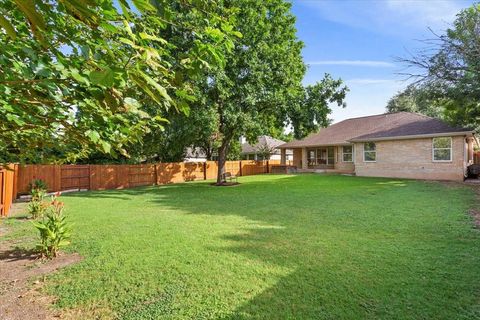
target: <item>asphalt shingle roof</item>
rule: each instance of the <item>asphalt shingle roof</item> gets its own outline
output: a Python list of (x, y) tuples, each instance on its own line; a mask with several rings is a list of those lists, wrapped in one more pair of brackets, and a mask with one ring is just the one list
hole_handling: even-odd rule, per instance
[(301, 140), (294, 140), (278, 147), (283, 148), (293, 148), (326, 145), (337, 145), (348, 144), (353, 141), (363, 141), (401, 137), (463, 132), (468, 133), (472, 132), (472, 129), (453, 127), (440, 120), (419, 114), (407, 112), (400, 112), (396, 113), (389, 113), (364, 117), (348, 119), (332, 125), (326, 128), (322, 128), (318, 133), (312, 134)]
[(269, 149), (273, 149), (283, 144), (285, 144), (285, 141), (284, 141), (267, 136), (263, 135), (264, 136), (259, 136), (256, 144), (252, 145), (248, 143), (243, 143), (241, 146), (241, 152), (242, 154), (251, 153), (255, 153), (259, 151), (264, 146), (268, 146)]

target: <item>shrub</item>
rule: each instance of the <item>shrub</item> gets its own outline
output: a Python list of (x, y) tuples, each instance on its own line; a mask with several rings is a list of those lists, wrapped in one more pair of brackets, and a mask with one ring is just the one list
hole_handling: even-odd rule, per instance
[(50, 259), (56, 257), (60, 248), (69, 244), (70, 232), (70, 228), (64, 214), (64, 206), (63, 202), (58, 201), (58, 193), (52, 197), (52, 200), (46, 211), (44, 218), (40, 221), (34, 222), (34, 226), (39, 230), (40, 236), (40, 242), (37, 247), (44, 258)]
[(47, 185), (41, 179), (37, 179), (30, 183), (30, 187), (31, 201), (28, 206), (28, 211), (32, 218), (36, 219), (43, 216), (48, 206), (44, 201), (47, 193)]
[(43, 216), (49, 205), (47, 203), (42, 200), (33, 200), (33, 197), (32, 200), (28, 205), (27, 209), (29, 214), (30, 214), (33, 219), (37, 219)]
[(39, 179), (35, 179), (29, 184), (29, 188), (32, 192), (34, 189), (38, 189), (43, 190), (46, 192), (48, 188), (47, 189), (47, 185), (43, 180)]

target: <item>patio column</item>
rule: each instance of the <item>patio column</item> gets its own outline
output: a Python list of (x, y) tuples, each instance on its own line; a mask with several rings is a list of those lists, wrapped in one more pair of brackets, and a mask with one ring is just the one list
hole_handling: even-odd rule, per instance
[(302, 148), (302, 169), (308, 169), (308, 161), (307, 152), (307, 148)]
[(287, 149), (283, 148), (281, 150), (281, 164), (284, 165), (286, 164), (286, 150)]

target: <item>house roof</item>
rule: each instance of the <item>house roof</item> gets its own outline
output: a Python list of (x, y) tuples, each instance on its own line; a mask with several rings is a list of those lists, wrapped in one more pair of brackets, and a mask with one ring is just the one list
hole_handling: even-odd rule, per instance
[(241, 153), (244, 154), (248, 154), (255, 153), (259, 151), (266, 146), (267, 146), (267, 148), (273, 151), (273, 153), (279, 152), (274, 149), (281, 145), (285, 144), (285, 141), (284, 141), (270, 137), (271, 136), (261, 135), (263, 136), (259, 136), (256, 144), (252, 145), (248, 143), (243, 143), (241, 146)]
[(312, 134), (301, 140), (295, 140), (278, 147), (281, 148), (294, 148), (325, 145), (337, 145), (348, 144), (352, 142), (416, 138), (446, 134), (455, 135), (462, 134), (470, 134), (474, 132), (470, 129), (450, 126), (444, 122), (440, 120), (419, 114), (407, 112), (398, 112), (348, 119), (332, 125), (326, 128), (322, 128), (318, 133)]

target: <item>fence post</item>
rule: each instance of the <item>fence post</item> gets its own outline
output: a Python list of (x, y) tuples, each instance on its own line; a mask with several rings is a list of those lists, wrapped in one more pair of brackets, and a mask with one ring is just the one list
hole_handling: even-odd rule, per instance
[(155, 162), (154, 167), (154, 176), (155, 180), (154, 185), (158, 185), (158, 176), (157, 169), (157, 165)]
[(59, 165), (55, 165), (54, 168), (54, 184), (53, 189), (52, 191), (56, 192), (61, 191), (61, 178), (62, 180), (61, 173), (61, 166)]
[(18, 185), (17, 187), (18, 179), (18, 174), (19, 166), (18, 164), (14, 164), (13, 167), (14, 172), (13, 175), (13, 186), (12, 195), (13, 199), (16, 199), (17, 197), (17, 191)]
[(269, 160), (267, 160), (266, 163), (266, 172), (268, 175), (269, 171)]
[(239, 164), (239, 176), (242, 176), (243, 175), (242, 166), (242, 162), (240, 159)]
[(207, 164), (206, 162), (207, 161), (203, 162), (203, 170), (204, 180), (207, 180), (207, 170), (206, 172), (207, 168)]

